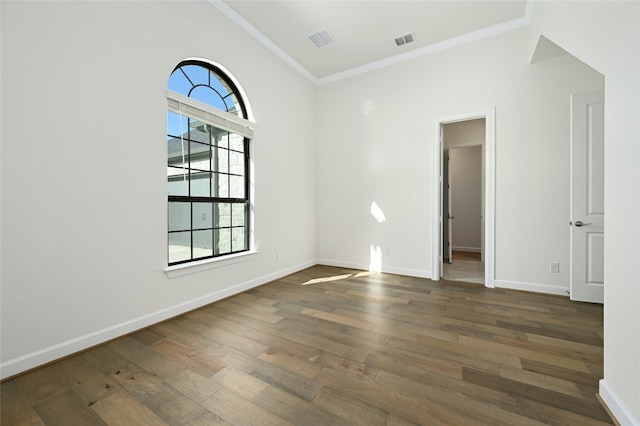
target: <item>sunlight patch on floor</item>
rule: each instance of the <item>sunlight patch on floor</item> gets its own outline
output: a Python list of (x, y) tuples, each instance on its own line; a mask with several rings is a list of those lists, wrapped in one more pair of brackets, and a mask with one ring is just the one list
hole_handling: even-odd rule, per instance
[(310, 285), (319, 283), (328, 282), (346, 279), (352, 276), (352, 274), (346, 274), (342, 275), (339, 275), (335, 276), (312, 279), (302, 284), (303, 285)]
[(354, 277), (361, 277), (374, 275), (378, 274), (378, 272), (370, 271), (364, 271), (355, 275)]

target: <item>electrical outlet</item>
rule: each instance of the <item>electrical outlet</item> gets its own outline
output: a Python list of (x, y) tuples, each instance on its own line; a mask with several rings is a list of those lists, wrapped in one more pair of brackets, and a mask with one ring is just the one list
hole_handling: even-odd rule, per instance
[(282, 260), (282, 256), (281, 252), (278, 252), (276, 255), (276, 259), (277, 261), (281, 261)]
[(549, 272), (554, 273), (559, 273), (559, 262), (550, 262), (549, 265)]

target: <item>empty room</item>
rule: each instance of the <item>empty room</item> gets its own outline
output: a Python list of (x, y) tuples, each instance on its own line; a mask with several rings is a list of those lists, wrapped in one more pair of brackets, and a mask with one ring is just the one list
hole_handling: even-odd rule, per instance
[(640, 59), (640, 3), (636, 1), (235, 1), (9, 1), (0, 1), (0, 360), (0, 424), (336, 425), (485, 424), (640, 424), (640, 223)]

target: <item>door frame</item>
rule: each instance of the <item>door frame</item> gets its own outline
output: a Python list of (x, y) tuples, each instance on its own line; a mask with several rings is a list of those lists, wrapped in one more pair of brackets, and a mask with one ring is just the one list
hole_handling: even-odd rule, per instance
[(442, 267), (446, 260), (450, 265), (452, 262), (452, 255), (453, 247), (451, 243), (452, 239), (452, 217), (451, 213), (452, 207), (452, 200), (451, 195), (452, 193), (450, 177), (450, 162), (451, 148), (447, 149), (443, 149), (443, 169), (442, 173), (443, 177), (442, 192), (443, 199), (442, 204), (443, 229), (442, 240), (443, 261), (439, 263)]
[(432, 273), (431, 279), (436, 281), (440, 279), (442, 274), (441, 265), (443, 256), (442, 249), (442, 235), (443, 229), (442, 204), (443, 200), (442, 191), (443, 180), (442, 175), (443, 163), (443, 134), (442, 129), (445, 124), (485, 118), (485, 143), (484, 170), (485, 187), (484, 192), (484, 250), (485, 272), (485, 287), (495, 288), (495, 174), (496, 159), (495, 106), (489, 110), (436, 119), (434, 127), (433, 150), (433, 179), (432, 226)]

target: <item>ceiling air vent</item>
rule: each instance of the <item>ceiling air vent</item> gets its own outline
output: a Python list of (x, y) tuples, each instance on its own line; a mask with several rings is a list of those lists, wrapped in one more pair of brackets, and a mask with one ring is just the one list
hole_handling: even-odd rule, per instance
[(401, 46), (409, 43), (414, 42), (415, 39), (413, 33), (409, 33), (409, 34), (395, 38), (395, 42), (397, 46)]
[(313, 34), (307, 37), (313, 42), (316, 47), (322, 47), (331, 43), (334, 42), (334, 38), (331, 36), (327, 30), (323, 30)]

